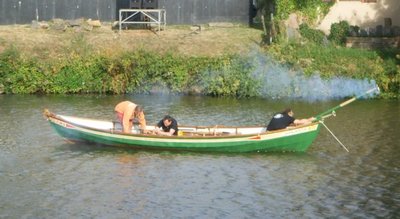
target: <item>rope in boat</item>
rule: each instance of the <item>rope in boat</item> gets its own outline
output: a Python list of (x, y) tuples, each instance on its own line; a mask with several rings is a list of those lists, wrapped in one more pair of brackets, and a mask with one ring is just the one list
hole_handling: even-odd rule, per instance
[(335, 139), (348, 153), (349, 151), (346, 147), (333, 133), (324, 123), (324, 122), (320, 120), (319, 122), (325, 127), (328, 131)]

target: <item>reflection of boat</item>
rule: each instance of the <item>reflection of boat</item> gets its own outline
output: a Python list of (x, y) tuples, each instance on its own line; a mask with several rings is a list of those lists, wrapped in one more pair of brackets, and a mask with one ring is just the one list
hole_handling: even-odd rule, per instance
[[(63, 137), (72, 141), (82, 141), (106, 145), (119, 146), (125, 146), (148, 149), (175, 150), (216, 152), (237, 152), (270, 151), (306, 151), (318, 134), (321, 123), (339, 142), (347, 150), (344, 146), (323, 123), (324, 119), (334, 115), (336, 110), (350, 103), (367, 94), (380, 89), (374, 88), (363, 94), (346, 101), (316, 116), (316, 120), (311, 124), (293, 127), (275, 131), (265, 131), (265, 127), (232, 127), (216, 126), (202, 127), (178, 126), (181, 134), (177, 136), (159, 136), (152, 134), (140, 134), (137, 128), (132, 128), (132, 134), (126, 134), (121, 132), (120, 124), (110, 121), (105, 121), (69, 116), (57, 115), (45, 110), (44, 115), (56, 131)], [(155, 127), (148, 126), (147, 129), (151, 131)]]
[[(180, 136), (160, 136), (149, 134), (143, 134), (137, 133), (137, 129), (133, 128), (132, 132), (137, 134), (125, 134), (120, 131), (119, 124), (111, 121), (103, 121), (69, 116), (57, 115), (46, 110), (44, 114), (54, 129), (63, 137), (72, 141), (82, 141), (100, 144), (118, 146), (127, 146), (136, 148), (170, 150), (198, 151), (217, 152), (241, 152), (264, 151), (305, 151), (317, 136), (319, 129), (319, 123), (313, 123), (309, 125), (288, 128), (283, 130), (269, 132), (265, 132), (265, 127), (221, 127), (217, 126), (203, 127), (199, 127), (179, 126)], [(155, 127), (148, 126), (149, 131)]]

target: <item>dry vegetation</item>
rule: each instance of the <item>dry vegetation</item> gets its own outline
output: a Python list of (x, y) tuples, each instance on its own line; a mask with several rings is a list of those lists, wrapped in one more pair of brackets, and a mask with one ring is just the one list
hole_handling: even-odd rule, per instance
[(104, 25), (91, 31), (68, 29), (64, 31), (48, 29), (34, 29), (27, 25), (15, 25), (11, 26), (0, 26), (0, 52), (10, 45), (14, 45), (24, 54), (30, 56), (34, 56), (45, 59), (50, 58), (55, 58), (61, 56), (75, 47), (80, 46), (85, 46), (90, 47), (92, 52), (102, 53), (108, 56), (113, 56), (121, 52), (139, 49), (144, 49), (161, 53), (170, 52), (193, 56), (216, 56), (225, 53), (243, 53), (252, 48), (251, 44), (258, 44), (261, 39), (261, 31), (256, 29), (245, 27), (236, 26), (232, 27), (206, 27), (199, 31), (195, 31), (191, 30), (190, 26), (169, 26), (164, 30), (158, 33), (144, 29), (136, 29), (124, 30), (120, 33), (109, 26)]

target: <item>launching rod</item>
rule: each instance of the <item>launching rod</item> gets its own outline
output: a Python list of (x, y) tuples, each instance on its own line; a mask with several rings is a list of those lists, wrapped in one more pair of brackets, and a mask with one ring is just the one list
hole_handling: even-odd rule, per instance
[(349, 104), (362, 97), (375, 91), (378, 91), (379, 93), (379, 87), (377, 86), (369, 90), (364, 93), (354, 97), (326, 111), (315, 116), (316, 120), (321, 120), (332, 115), (335, 115), (335, 110), (336, 110)]
[(324, 123), (323, 119), (329, 117), (333, 115), (335, 115), (335, 110), (336, 110), (347, 105), (364, 96), (375, 91), (376, 89), (379, 93), (379, 88), (377, 85), (376, 87), (369, 90), (362, 94), (352, 98), (320, 114), (316, 116), (315, 117), (317, 121), (322, 124), (335, 139), (348, 153), (349, 151), (347, 148), (334, 134)]

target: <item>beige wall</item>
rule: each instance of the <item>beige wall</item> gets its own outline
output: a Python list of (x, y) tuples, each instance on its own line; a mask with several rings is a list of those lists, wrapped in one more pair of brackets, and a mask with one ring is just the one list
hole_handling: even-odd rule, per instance
[(348, 21), (350, 25), (356, 25), (362, 28), (371, 27), (376, 27), (376, 25), (384, 25), (384, 18), (390, 17), (392, 20), (392, 26), (400, 26), (400, 0), (377, 0), (377, 3), (364, 3), (356, 1), (340, 1), (336, 2), (334, 6), (331, 7), (330, 11), (321, 22), (318, 28), (328, 34), (332, 23), (336, 23), (344, 20)]

